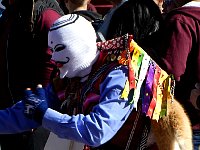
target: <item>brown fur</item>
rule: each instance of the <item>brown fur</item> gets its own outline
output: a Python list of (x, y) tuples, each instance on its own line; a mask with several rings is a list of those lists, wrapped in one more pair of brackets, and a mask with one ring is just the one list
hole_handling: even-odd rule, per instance
[(186, 113), (180, 103), (176, 100), (174, 100), (171, 105), (172, 106), (168, 108), (168, 112), (167, 116), (164, 117), (159, 120), (158, 122), (154, 120), (152, 120), (152, 128), (155, 139), (159, 150), (191, 150), (193, 149), (192, 138), (192, 130), (190, 121), (187, 114)]

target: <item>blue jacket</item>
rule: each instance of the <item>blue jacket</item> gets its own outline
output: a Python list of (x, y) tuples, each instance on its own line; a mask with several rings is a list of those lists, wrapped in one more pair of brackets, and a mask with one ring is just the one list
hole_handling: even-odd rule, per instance
[[(48, 108), (43, 118), (42, 125), (47, 129), (53, 132), (60, 137), (73, 140), (87, 144), (96, 147), (103, 144), (111, 139), (117, 132), (122, 126), (130, 114), (133, 109), (133, 105), (130, 105), (128, 101), (120, 98), (123, 89), (127, 78), (128, 70), (125, 66), (123, 66), (110, 72), (103, 82), (100, 86), (100, 96), (99, 103), (95, 106), (90, 114), (86, 115), (81, 114), (70, 116), (66, 114), (62, 114), (52, 109)], [(40, 125), (35, 122), (25, 117), (24, 114), (24, 103), (21, 101), (11, 107), (4, 110), (0, 110), (0, 133), (3, 134), (16, 133), (28, 130), (35, 128)], [(48, 102), (50, 107), (55, 103), (58, 99), (50, 84), (46, 90), (48, 97)]]
[[(128, 70), (125, 66), (123, 66), (110, 72), (103, 82), (100, 86), (100, 95), (99, 104), (94, 106), (90, 114), (86, 115), (80, 114), (70, 116), (66, 114), (62, 114), (52, 109), (48, 108), (44, 116), (42, 124), (43, 126), (53, 132), (60, 137), (84, 143), (88, 145), (96, 147), (106, 142), (112, 138), (122, 126), (126, 120), (133, 109), (133, 105), (128, 105), (128, 101), (120, 98), (123, 88), (124, 90), (125, 83), (127, 78)], [(51, 96), (52, 100), (54, 98)]]
[(21, 101), (10, 107), (9, 108), (2, 110), (0, 110), (0, 134), (6, 134), (17, 133), (30, 130), (35, 128), (39, 126), (39, 124), (32, 120), (25, 117), (24, 112), (24, 103)]

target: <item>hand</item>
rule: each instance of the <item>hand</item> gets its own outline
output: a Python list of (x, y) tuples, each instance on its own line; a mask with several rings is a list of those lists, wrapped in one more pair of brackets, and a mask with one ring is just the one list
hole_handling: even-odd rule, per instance
[(45, 91), (42, 87), (42, 85), (38, 85), (34, 94), (33, 91), (29, 88), (28, 87), (25, 91), (24, 101), (25, 105), (25, 110), (24, 112), (27, 117), (33, 119), (35, 119), (37, 122), (42, 123), (42, 121), (44, 114), (48, 108), (48, 104), (47, 104), (45, 95)]

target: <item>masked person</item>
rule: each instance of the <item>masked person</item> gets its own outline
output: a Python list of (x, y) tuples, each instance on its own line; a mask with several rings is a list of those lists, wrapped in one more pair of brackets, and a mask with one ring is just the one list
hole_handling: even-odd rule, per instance
[[(53, 52), (52, 57), (59, 69), (59, 77), (54, 79), (52, 83), (45, 89), (41, 88), (36, 88), (35, 92), (29, 89), (25, 91), (24, 101), (26, 105), (26, 109), (25, 114), (34, 119), (45, 128), (53, 132), (60, 137), (80, 142), (86, 144), (84, 149), (129, 149), (146, 148), (147, 136), (149, 129), (150, 120), (147, 116), (159, 120), (160, 115), (159, 110), (155, 110), (155, 115), (152, 111), (156, 108), (148, 104), (148, 94), (144, 94), (149, 78), (143, 87), (141, 77), (146, 78), (153, 68), (149, 69), (149, 61), (156, 66), (151, 59), (147, 59), (146, 65), (142, 67), (142, 73), (137, 74), (136, 67), (130, 61), (129, 53), (134, 56), (140, 53), (145, 56), (149, 56), (132, 40), (132, 36), (126, 35), (109, 41), (96, 43), (96, 36), (95, 31), (90, 22), (81, 16), (74, 14), (70, 14), (62, 17), (55, 21), (49, 32), (48, 39), (48, 43)], [(171, 78), (163, 70), (159, 70), (164, 74), (160, 76), (163, 80)], [(161, 87), (157, 85), (158, 90), (172, 88), (161, 83)], [(49, 105), (57, 101), (63, 104), (59, 105)], [(167, 109), (163, 109), (161, 114), (165, 114)], [(137, 87), (135, 80), (139, 76)], [(139, 98), (144, 99), (145, 103)], [(158, 103), (157, 107), (162, 106)], [(150, 71), (146, 72), (148, 68)], [(133, 48), (135, 52), (133, 54)]]

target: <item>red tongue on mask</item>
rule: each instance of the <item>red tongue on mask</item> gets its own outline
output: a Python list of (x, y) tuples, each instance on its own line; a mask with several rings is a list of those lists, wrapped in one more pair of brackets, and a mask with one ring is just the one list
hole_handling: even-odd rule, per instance
[(59, 68), (63, 67), (63, 64), (59, 63), (58, 63), (55, 65)]

